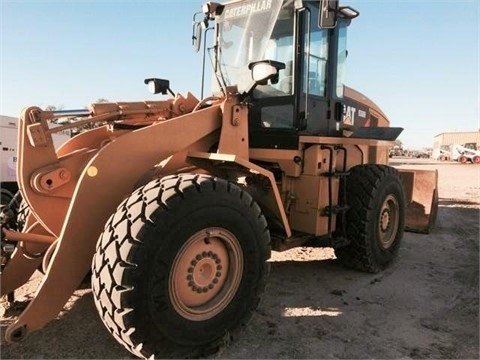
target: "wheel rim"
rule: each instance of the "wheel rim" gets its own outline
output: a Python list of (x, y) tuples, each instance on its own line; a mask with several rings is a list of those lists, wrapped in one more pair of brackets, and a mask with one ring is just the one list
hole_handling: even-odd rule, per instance
[(235, 236), (226, 229), (218, 228), (207, 228), (196, 233), (187, 240), (177, 255), (172, 265), (169, 281), (169, 292), (171, 301), (175, 311), (183, 317), (190, 320), (199, 321), (210, 319), (222, 311), (230, 303), (238, 288), (243, 274), (243, 255), (240, 244)]
[(392, 195), (388, 195), (384, 201), (381, 207), (379, 219), (379, 241), (382, 248), (386, 249), (390, 248), (395, 240), (397, 234), (399, 223), (399, 204), (396, 198)]

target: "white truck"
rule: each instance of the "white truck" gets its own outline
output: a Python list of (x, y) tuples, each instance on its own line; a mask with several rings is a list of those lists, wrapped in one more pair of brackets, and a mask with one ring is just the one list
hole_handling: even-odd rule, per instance
[[(8, 116), (0, 115), (0, 181), (0, 192), (1, 196), (0, 205), (7, 205), (13, 198), (18, 189), (16, 178), (17, 148), (17, 118)], [(53, 139), (56, 149), (70, 137), (70, 132), (62, 132), (54, 134)]]

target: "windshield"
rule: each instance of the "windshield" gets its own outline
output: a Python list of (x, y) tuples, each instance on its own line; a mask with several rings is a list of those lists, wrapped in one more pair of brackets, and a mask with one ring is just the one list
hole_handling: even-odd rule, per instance
[[(220, 91), (218, 82), (227, 86), (237, 85), (240, 92), (245, 91), (252, 82), (251, 75), (248, 64), (254, 61), (265, 60), (275, 60), (285, 63), (291, 70), (293, 57), (293, 22), (294, 16), (293, 1), (287, 0), (283, 2), (270, 0), (248, 0), (227, 5), (217, 20), (218, 24), (218, 39), (216, 77), (213, 86), (214, 93)], [(280, 70), (280, 81), (287, 76), (286, 71)]]

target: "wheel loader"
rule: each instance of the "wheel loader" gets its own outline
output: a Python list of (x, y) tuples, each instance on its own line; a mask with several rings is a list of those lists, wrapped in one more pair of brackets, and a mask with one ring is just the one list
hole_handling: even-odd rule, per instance
[[(404, 229), (427, 232), (433, 227), (437, 206), (437, 173), (433, 171), (398, 170), (388, 165), (388, 150), (403, 129), (392, 127), (383, 111), (363, 94), (343, 85), (347, 54), (346, 30), (359, 11), (332, 0), (313, 1), (238, 0), (223, 4), (208, 2), (194, 19), (192, 37), (195, 50), (209, 51), (212, 61), (212, 94), (200, 100), (190, 93), (183, 96), (172, 91), (168, 80), (153, 78), (144, 80), (152, 92), (168, 96), (158, 101), (95, 103), (85, 110), (45, 111), (35, 105), (22, 110), (19, 127), (18, 180), (24, 204), (21, 225), (17, 224), (11, 210), (2, 212), (2, 294), (10, 294), (25, 283), (38, 268), (45, 275), (33, 299), (6, 332), (7, 342), (21, 341), (56, 317), (86, 275), (90, 274), (95, 304), (103, 323), (119, 343), (139, 358), (159, 357), (166, 342), (175, 346), (201, 349), (213, 346), (244, 325), (256, 309), (265, 287), (271, 251), (284, 251), (298, 246), (332, 247), (340, 264), (373, 274), (389, 266), (399, 251)], [(88, 125), (89, 129), (66, 141), (58, 150), (53, 147), (52, 133)], [(51, 123), (58, 118), (76, 118), (75, 122), (52, 128)], [(202, 37), (212, 28), (213, 40), (208, 50)]]

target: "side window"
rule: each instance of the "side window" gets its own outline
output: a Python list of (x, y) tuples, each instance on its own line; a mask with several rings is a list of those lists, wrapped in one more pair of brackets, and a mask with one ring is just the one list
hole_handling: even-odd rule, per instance
[(324, 97), (326, 94), (326, 73), (328, 53), (328, 47), (327, 30), (320, 29), (316, 20), (318, 17), (318, 8), (312, 7), (306, 15), (307, 21), (305, 22), (306, 32), (304, 50), (305, 48), (303, 87), (303, 92), (310, 94)]
[(341, 21), (339, 24), (339, 29), (338, 52), (337, 76), (336, 81), (336, 96), (339, 98), (343, 98), (344, 90), (344, 86), (346, 71), (346, 62), (348, 53), (347, 49), (346, 38), (347, 27), (345, 23)]
[(294, 107), (291, 103), (286, 105), (264, 106), (261, 110), (262, 127), (273, 128), (292, 128), (294, 125)]

